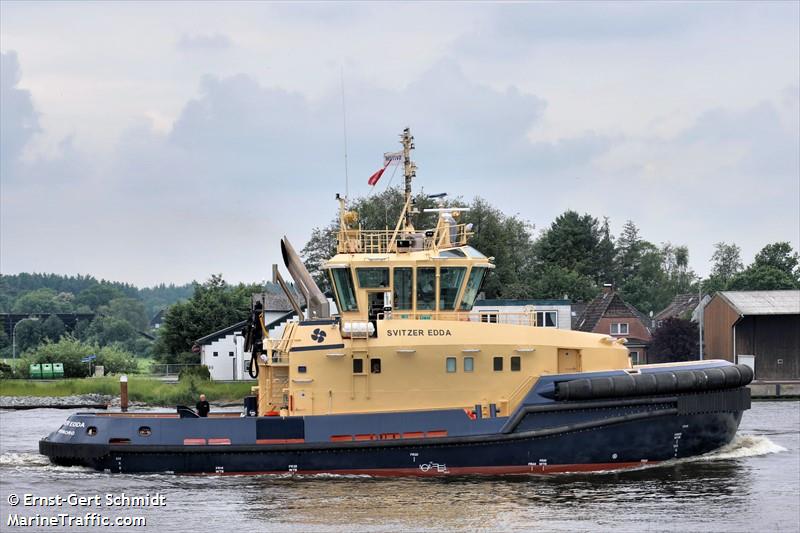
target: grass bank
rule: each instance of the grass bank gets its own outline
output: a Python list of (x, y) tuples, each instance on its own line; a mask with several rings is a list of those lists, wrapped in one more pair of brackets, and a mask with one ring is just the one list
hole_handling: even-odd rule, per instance
[[(130, 376), (128, 386), (129, 400), (156, 406), (173, 406), (177, 404), (194, 405), (200, 393), (204, 393), (210, 401), (241, 401), (244, 396), (248, 395), (254, 382), (224, 383), (191, 379), (178, 382), (166, 382), (152, 378)], [(119, 394), (119, 382), (118, 377), (68, 379), (44, 382), (27, 380), (0, 380), (0, 396), (50, 396), (54, 397), (96, 393), (115, 396)]]

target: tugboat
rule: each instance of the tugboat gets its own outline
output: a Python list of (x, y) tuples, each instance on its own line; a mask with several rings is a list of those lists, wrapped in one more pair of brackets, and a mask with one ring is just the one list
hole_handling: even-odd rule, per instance
[(287, 324), (280, 338), (269, 338), (259, 303), (255, 303), (245, 339), (252, 354), (250, 372), (258, 381), (257, 394), (246, 398), (244, 413), (222, 413), (199, 417), (187, 407), (172, 413), (78, 413), (39, 443), (40, 452), (59, 465), (82, 465), (113, 473), (168, 472), (187, 474), (351, 474), (437, 476), (472, 474), (522, 474), (619, 469), (706, 453), (731, 442), (750, 400), (751, 368), (719, 360), (632, 366), (624, 340), (600, 334), (537, 327), (535, 313), (481, 315), (472, 307), (494, 260), (469, 245), (470, 226), (458, 223), (460, 209), (440, 207), (435, 228), (415, 230), (411, 183), (417, 171), (410, 157), (414, 139), (406, 128), (401, 136), (405, 182), (405, 203), (394, 230), (360, 230), (356, 214), (348, 211), (341, 197), (337, 253), (325, 265), (335, 301), (336, 314), (286, 238), (281, 241), (283, 260), (306, 304), (305, 311), (274, 266), (273, 273), (301, 319)]

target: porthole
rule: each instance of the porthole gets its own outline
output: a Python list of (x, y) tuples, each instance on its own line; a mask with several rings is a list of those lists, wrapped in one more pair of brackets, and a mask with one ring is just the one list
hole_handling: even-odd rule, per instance
[(95, 436), (97, 433), (97, 428), (94, 426), (89, 426), (86, 428), (86, 432), (88, 436)]
[(139, 428), (138, 432), (140, 436), (147, 437), (151, 435), (152, 431), (150, 427), (146, 426), (143, 426)]

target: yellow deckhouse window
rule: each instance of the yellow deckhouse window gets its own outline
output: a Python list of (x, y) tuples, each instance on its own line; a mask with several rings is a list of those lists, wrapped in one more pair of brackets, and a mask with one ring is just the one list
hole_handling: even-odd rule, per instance
[(484, 267), (472, 267), (461, 302), (460, 307), (463, 310), (471, 310), (479, 290), (482, 284), (487, 269)]
[(466, 267), (440, 267), (440, 285), (439, 310), (455, 310), (456, 300), (462, 284), (466, 271)]
[(434, 310), (435, 306), (436, 288), (436, 282), (435, 275), (437, 270), (433, 267), (421, 267), (417, 269), (417, 310)]
[(393, 301), (395, 310), (412, 310), (412, 286), (413, 276), (412, 268), (408, 267), (395, 267), (393, 273), (394, 281), (393, 292)]
[(330, 271), (336, 293), (338, 305), (341, 312), (356, 311), (359, 309), (356, 301), (352, 276), (349, 268), (332, 268)]
[(389, 268), (357, 268), (356, 271), (360, 288), (389, 288)]

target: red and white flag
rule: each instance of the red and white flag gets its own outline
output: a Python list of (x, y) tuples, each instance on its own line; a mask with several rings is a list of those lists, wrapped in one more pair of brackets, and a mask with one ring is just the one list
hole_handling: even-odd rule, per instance
[(386, 169), (388, 165), (386, 165), (371, 175), (368, 180), (368, 184), (371, 186), (375, 186), (383, 174)]
[(378, 182), (389, 165), (394, 163), (398, 163), (402, 162), (403, 158), (403, 152), (390, 152), (388, 153), (384, 153), (384, 166), (371, 175), (368, 180), (368, 184), (371, 186), (375, 186)]

